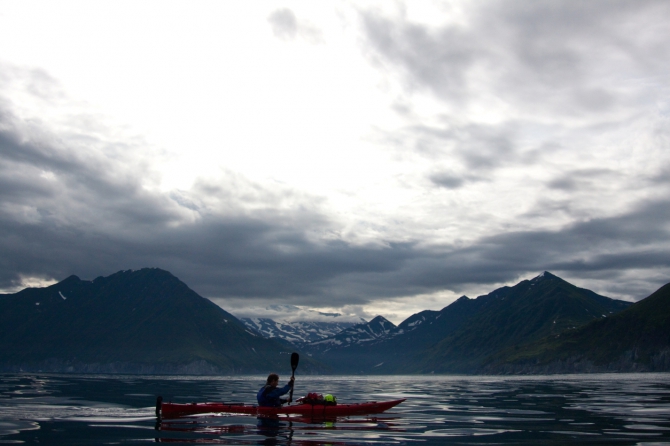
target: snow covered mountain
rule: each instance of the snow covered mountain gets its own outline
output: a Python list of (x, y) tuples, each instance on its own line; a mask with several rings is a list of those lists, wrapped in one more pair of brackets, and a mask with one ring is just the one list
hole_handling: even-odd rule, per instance
[(290, 321), (282, 320), (278, 321), (268, 318), (240, 318), (241, 322), (251, 329), (259, 333), (266, 338), (278, 337), (296, 345), (302, 345), (332, 337), (344, 330), (356, 325), (354, 322), (346, 322), (334, 321), (330, 322), (322, 321)]
[(386, 337), (396, 326), (382, 316), (378, 316), (369, 322), (365, 323), (357, 324), (344, 330), (339, 333), (325, 339), (313, 342), (308, 346), (312, 349), (324, 352), (332, 348), (337, 348), (346, 347), (352, 345), (363, 345)]
[(267, 338), (279, 338), (299, 346), (331, 337), (344, 330), (361, 323), (367, 323), (364, 319), (354, 315), (345, 315), (338, 313), (321, 312), (316, 310), (292, 305), (272, 305), (262, 308), (247, 308), (245, 314), (237, 314), (238, 319), (251, 330), (258, 333)]

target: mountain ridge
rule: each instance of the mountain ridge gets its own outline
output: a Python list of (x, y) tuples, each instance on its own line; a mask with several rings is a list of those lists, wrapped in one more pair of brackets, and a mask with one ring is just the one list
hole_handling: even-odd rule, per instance
[(503, 349), (517, 347), (534, 340), (582, 325), (594, 319), (618, 312), (628, 307), (630, 303), (605, 297), (591, 291), (577, 287), (546, 271), (530, 280), (524, 280), (511, 287), (503, 287), (483, 296), (479, 296), (475, 301), (482, 301), (480, 310), (462, 327), (437, 343), (426, 354), (421, 366), (424, 370), (461, 373), (477, 373), (490, 356)]
[(136, 271), (121, 271), (106, 277), (99, 277), (91, 281), (84, 281), (73, 275), (58, 283), (45, 288), (29, 288), (14, 294), (0, 296), (0, 369), (8, 371), (35, 370), (75, 372), (144, 373), (190, 373), (209, 374), (238, 372), (242, 370), (263, 372), (285, 365), (285, 346), (251, 332), (231, 314), (196, 293), (169, 272), (154, 268), (146, 268)]
[(670, 283), (663, 286), (646, 298), (632, 305), (628, 308), (610, 317), (597, 320), (576, 329), (538, 340), (521, 352), (503, 351), (486, 366), (487, 372), (502, 373), (560, 373), (666, 371), (670, 370), (670, 319)]
[(597, 317), (613, 313), (628, 307), (630, 303), (601, 296), (589, 290), (579, 288), (546, 271), (532, 279), (524, 280), (513, 286), (504, 286), (474, 299), (463, 296), (439, 311), (426, 310), (411, 316), (386, 335), (368, 343), (343, 346), (335, 346), (327, 351), (315, 351), (313, 356), (343, 373), (480, 373), (488, 357), (509, 346), (519, 345), (568, 328), (582, 325)]
[(74, 275), (46, 288), (28, 288), (17, 293), (0, 295), (0, 371), (37, 371), (101, 373), (146, 373), (185, 374), (260, 373), (285, 368), (291, 351), (301, 352), (301, 373), (395, 374), (400, 373), (556, 373), (570, 371), (670, 371), (670, 335), (665, 327), (670, 326), (670, 283), (637, 304), (615, 300), (576, 286), (548, 272), (510, 286), (504, 286), (473, 299), (463, 296), (440, 310), (423, 310), (395, 325), (381, 316), (328, 335), (312, 333), (318, 340), (290, 342), (280, 337), (269, 339), (222, 308), (192, 290), (169, 272), (154, 268), (127, 270), (85, 281)]

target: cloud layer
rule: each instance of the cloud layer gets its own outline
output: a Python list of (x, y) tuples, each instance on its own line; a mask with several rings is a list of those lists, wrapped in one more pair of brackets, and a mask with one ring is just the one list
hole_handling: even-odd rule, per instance
[[(412, 4), (370, 9), (339, 6), (337, 27), (319, 29), (320, 16), (301, 6), (258, 12), (257, 19), (280, 46), (272, 51), (304, 51), (307, 58), (350, 40), (363, 65), (378, 81), (378, 94), (385, 99), (389, 120), (361, 123), (360, 164), (355, 177), (342, 167), (339, 182), (329, 189), (304, 187), (304, 183), (254, 179), (221, 161), (215, 174), (200, 175), (186, 187), (163, 187), (160, 165), (171, 157), (137, 134), (132, 134), (68, 96), (67, 90), (44, 69), (0, 62), (0, 201), (0, 289), (16, 289), (34, 280), (60, 280), (72, 274), (88, 279), (125, 269), (152, 266), (169, 270), (197, 291), (229, 309), (278, 303), (332, 309), (367, 317), (391, 302), (403, 302), (405, 312), (443, 306), (461, 293), (476, 294), (547, 270), (603, 294), (633, 300), (642, 298), (670, 280), (670, 91), (666, 74), (670, 70), (667, 23), (670, 7), (666, 2), (594, 2), (583, 3), (529, 2), (438, 4), (435, 10), (417, 11)], [(315, 147), (315, 159), (333, 159), (333, 166), (346, 155)], [(295, 155), (274, 167), (278, 178), (283, 170), (295, 169)], [(245, 144), (223, 138), (219, 144)], [(248, 76), (261, 76), (252, 65)], [(317, 131), (306, 142), (319, 141)], [(257, 122), (257, 132), (263, 132), (264, 122)]]

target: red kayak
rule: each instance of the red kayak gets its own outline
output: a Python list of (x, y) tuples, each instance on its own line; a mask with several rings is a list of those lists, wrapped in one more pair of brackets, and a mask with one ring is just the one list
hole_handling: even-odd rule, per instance
[(256, 405), (249, 405), (240, 403), (232, 404), (227, 404), (219, 402), (193, 403), (183, 403), (162, 402), (162, 398), (158, 397), (156, 405), (156, 416), (160, 418), (174, 418), (188, 415), (206, 413), (232, 413), (254, 415), (299, 415), (307, 417), (330, 417), (373, 414), (381, 413), (405, 401), (404, 399), (380, 402), (370, 402), (347, 404), (326, 405), (318, 404), (299, 404), (280, 407), (260, 407)]

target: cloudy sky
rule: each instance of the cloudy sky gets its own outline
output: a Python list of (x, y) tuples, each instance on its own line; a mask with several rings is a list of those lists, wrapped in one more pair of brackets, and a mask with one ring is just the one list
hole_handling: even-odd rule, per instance
[(639, 301), (670, 279), (670, 1), (564, 1), (260, 2), (0, 1), (0, 289), (6, 292), (55, 282), (73, 274), (88, 280), (124, 269), (159, 267), (170, 271), (199, 293), (239, 316), (270, 305), (287, 304), (366, 317), (382, 314), (396, 323), (422, 309), (440, 309), (462, 294), (473, 297), (546, 271), (610, 297)]

